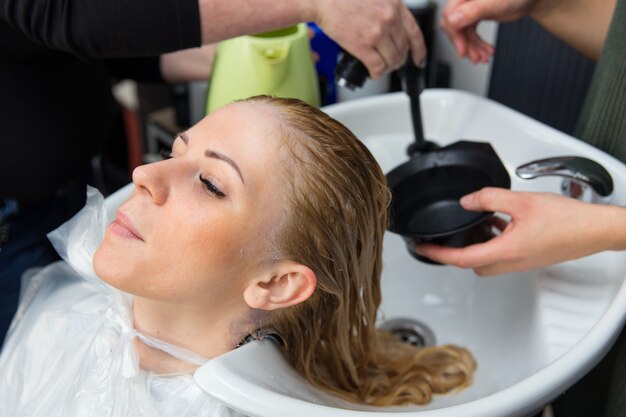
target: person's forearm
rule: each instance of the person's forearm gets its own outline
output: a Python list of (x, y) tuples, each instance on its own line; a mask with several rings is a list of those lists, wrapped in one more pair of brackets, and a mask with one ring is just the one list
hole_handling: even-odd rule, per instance
[(197, 0), (67, 0), (63, 1), (41, 0), (0, 0), (0, 18), (5, 20), (29, 39), (50, 48), (89, 58), (116, 58), (156, 56), (162, 53), (199, 46), (201, 42), (198, 6)]
[(414, 62), (419, 63), (424, 59), (426, 52), (422, 33), (404, 2), (395, 0), (198, 0), (203, 43), (210, 43), (248, 33), (257, 33), (288, 26), (301, 22), (314, 21), (333, 40), (365, 65), (371, 78), (375, 79), (381, 76), (384, 72), (398, 68), (405, 63), (409, 51)]
[(211, 73), (217, 45), (215, 44), (208, 44), (200, 48), (196, 48), (179, 51), (161, 55), (160, 60), (160, 67), (162, 76), (167, 82), (172, 83), (191, 81), (206, 81), (209, 77)]
[(531, 17), (549, 31), (572, 46), (591, 59), (597, 60), (604, 44), (615, 6), (617, 0), (538, 0), (530, 13)]
[(626, 207), (622, 207), (613, 205), (593, 204), (582, 204), (578, 206), (586, 210), (579, 213), (578, 220), (575, 224), (572, 224), (573, 230), (577, 230), (573, 235), (578, 237), (575, 239), (581, 250), (580, 255), (588, 255), (603, 251), (617, 251), (626, 250)]
[(610, 242), (609, 250), (626, 250), (626, 207), (608, 206), (607, 209), (608, 222), (607, 231), (608, 242)]
[(211, 43), (249, 33), (260, 33), (275, 28), (286, 27), (301, 22), (316, 20), (314, 9), (317, 0), (294, 0), (288, 1), (266, 0), (198, 0), (202, 32), (202, 40), (204, 44)]

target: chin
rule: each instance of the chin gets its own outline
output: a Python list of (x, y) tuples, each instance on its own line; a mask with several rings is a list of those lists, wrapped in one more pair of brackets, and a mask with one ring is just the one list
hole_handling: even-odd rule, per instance
[(110, 256), (109, 251), (105, 244), (101, 244), (98, 248), (95, 253), (93, 259), (93, 266), (94, 270), (99, 277), (104, 281), (112, 285), (109, 278), (112, 266), (111, 262), (113, 261), (112, 256)]
[(105, 241), (99, 246), (94, 255), (93, 260), (93, 268), (97, 275), (106, 283), (120, 290), (125, 291), (124, 283), (128, 281), (127, 276), (130, 274), (128, 264), (124, 262), (124, 256), (122, 256), (107, 245)]
[(98, 276), (102, 277), (103, 268), (106, 264), (106, 258), (107, 258), (106, 254), (107, 250), (105, 241), (104, 240), (96, 250), (94, 254), (92, 262), (94, 270)]

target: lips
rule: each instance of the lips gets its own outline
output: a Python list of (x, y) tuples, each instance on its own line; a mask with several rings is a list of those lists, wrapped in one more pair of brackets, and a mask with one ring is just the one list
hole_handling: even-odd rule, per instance
[(139, 231), (135, 227), (129, 217), (122, 212), (118, 210), (116, 213), (116, 218), (110, 226), (112, 232), (123, 237), (141, 240), (142, 241), (144, 240)]

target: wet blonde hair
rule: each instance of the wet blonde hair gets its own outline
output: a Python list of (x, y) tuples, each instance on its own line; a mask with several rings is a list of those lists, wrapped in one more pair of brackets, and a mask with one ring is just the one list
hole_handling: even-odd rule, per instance
[(288, 187), (284, 221), (273, 237), (273, 256), (290, 259), (312, 268), (317, 278), (317, 288), (306, 302), (271, 313), (269, 327), (283, 338), (283, 353), (294, 368), (314, 386), (350, 401), (374, 405), (426, 404), (430, 401), (433, 393), (444, 393), (469, 384), (475, 367), (474, 359), (466, 349), (454, 346), (418, 348), (402, 343), (385, 331), (376, 328), (376, 318), (381, 299), (381, 281), (383, 237), (387, 224), (387, 213), (390, 196), (384, 175), (368, 149), (344, 126), (321, 111), (298, 100), (260, 96), (247, 100), (267, 104), (277, 111), (278, 117), (278, 132), (290, 153), (285, 171)]

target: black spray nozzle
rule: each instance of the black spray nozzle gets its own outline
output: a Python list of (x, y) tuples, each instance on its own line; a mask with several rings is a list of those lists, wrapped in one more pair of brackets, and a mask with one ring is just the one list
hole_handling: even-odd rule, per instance
[[(344, 51), (341, 55), (335, 70), (335, 77), (338, 85), (354, 90), (363, 86), (369, 75), (369, 72), (363, 63), (355, 57)], [(426, 59), (419, 65), (415, 65), (409, 53), (407, 61), (399, 71), (401, 73), (404, 91), (408, 93), (407, 88), (413, 89), (418, 88), (420, 92), (424, 87), (423, 85), (424, 79), (422, 74), (425, 67)], [(411, 85), (405, 86), (405, 82), (409, 82)]]
[(354, 90), (363, 86), (369, 74), (366, 67), (356, 58), (346, 52), (343, 52), (341, 58), (340, 58), (335, 70), (335, 75), (336, 81), (339, 86), (345, 87), (351, 90)]
[(414, 134), (414, 142), (408, 147), (407, 151), (410, 156), (418, 155), (422, 153), (431, 151), (439, 148), (439, 146), (433, 142), (425, 140), (423, 130), (423, 126), (421, 113), (420, 96), (425, 87), (424, 76), (424, 71), (425, 65), (415, 65), (411, 56), (409, 55), (408, 59), (399, 71), (401, 77), (402, 87), (404, 91), (410, 98), (410, 108)]

